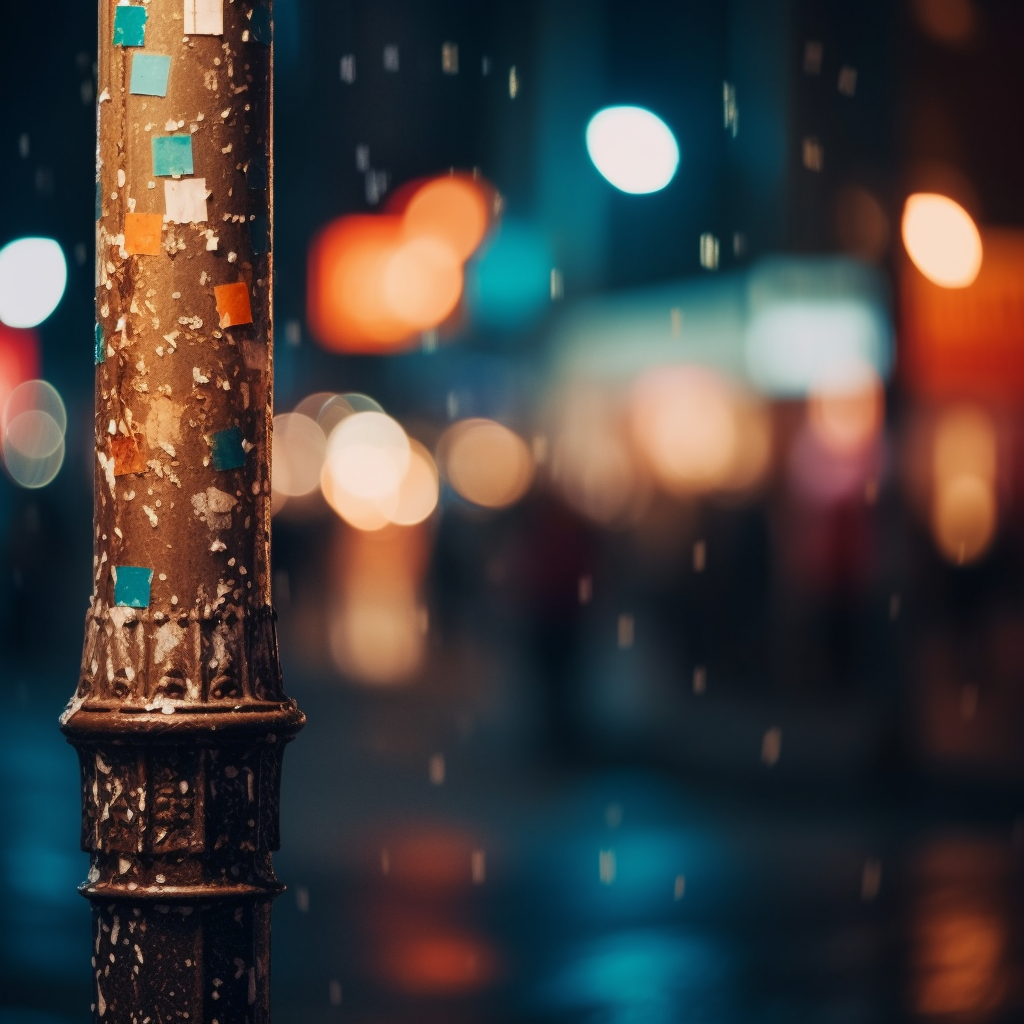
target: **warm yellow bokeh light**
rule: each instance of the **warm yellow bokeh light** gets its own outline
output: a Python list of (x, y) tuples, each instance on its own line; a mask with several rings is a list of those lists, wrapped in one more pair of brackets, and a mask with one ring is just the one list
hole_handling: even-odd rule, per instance
[(964, 565), (976, 560), (987, 550), (994, 536), (997, 522), (997, 507), (994, 485), (976, 476), (962, 475), (941, 482), (935, 489), (932, 513), (932, 524), (936, 542), (944, 557), (958, 565)]
[(327, 445), (327, 464), (336, 484), (355, 497), (373, 501), (396, 491), (407, 469), (410, 457), (409, 441), (402, 426), (382, 412), (360, 412), (351, 414), (339, 423), (332, 432)]
[(661, 483), (673, 491), (700, 491), (714, 488), (725, 479), (734, 460), (738, 439), (730, 397), (718, 376), (704, 370), (688, 367), (660, 368), (641, 377), (634, 388), (631, 406), (631, 420), (634, 438)]
[(332, 656), (339, 669), (365, 683), (387, 685), (404, 681), (414, 674), (422, 662), (425, 646), (422, 627), (422, 615), (410, 588), (379, 588), (372, 585), (372, 581), (365, 581), (368, 585), (361, 588), (349, 587), (346, 602), (330, 622), (329, 640)]
[(462, 266), (452, 249), (442, 241), (430, 236), (408, 238), (388, 260), (383, 276), (383, 294), (389, 310), (411, 330), (425, 330), (441, 323), (452, 313), (461, 298), (463, 281)]
[(438, 471), (430, 454), (425, 447), (415, 440), (410, 439), (410, 457), (406, 472), (397, 489), (395, 507), (388, 513), (390, 521), (396, 525), (411, 526), (426, 520), (437, 506), (439, 493)]
[(272, 453), (272, 486), (275, 493), (287, 497), (297, 497), (311, 493), (319, 484), (326, 451), (326, 439), (322, 431), (315, 421), (300, 413), (285, 413), (274, 417)]
[(932, 495), (931, 524), (936, 543), (944, 557), (958, 565), (970, 563), (985, 553), (994, 538), (998, 519), (996, 484), (997, 468), (997, 444), (996, 427), (990, 415), (981, 407), (964, 405), (951, 408), (944, 412), (935, 426), (932, 443)]
[(978, 275), (982, 264), (982, 241), (977, 227), (968, 212), (950, 198), (935, 193), (916, 193), (907, 198), (902, 221), (902, 237), (909, 256), (921, 273), (935, 284), (948, 288), (961, 288), (970, 285)]
[(321, 490), (328, 504), (348, 524), (364, 532), (378, 531), (389, 525), (412, 526), (427, 519), (437, 506), (439, 492), (438, 473), (430, 454), (420, 443), (407, 437), (402, 427), (385, 414), (373, 411), (349, 413), (332, 431), (320, 479)]
[(639, 377), (630, 395), (630, 419), (633, 441), (659, 483), (668, 492), (679, 495), (745, 489), (761, 479), (770, 458), (770, 433), (767, 418), (757, 403), (719, 375), (704, 368), (688, 366), (659, 367)]
[(517, 434), (500, 424), (486, 419), (469, 419), (456, 424), (444, 434), (438, 447), (439, 461), (447, 479), (457, 493), (471, 503), (488, 508), (505, 508), (517, 501), (526, 493), (533, 479), (533, 460), (528, 447)]
[(997, 460), (996, 435), (995, 426), (990, 416), (978, 406), (957, 406), (944, 413), (935, 427), (932, 454), (933, 477), (938, 485), (962, 475), (970, 475), (990, 483), (995, 479)]
[(390, 523), (389, 512), (397, 508), (397, 489), (391, 493), (376, 499), (368, 499), (352, 494), (331, 471), (331, 464), (328, 460), (324, 465), (321, 477), (321, 490), (328, 505), (348, 524), (359, 530), (370, 532), (381, 530)]

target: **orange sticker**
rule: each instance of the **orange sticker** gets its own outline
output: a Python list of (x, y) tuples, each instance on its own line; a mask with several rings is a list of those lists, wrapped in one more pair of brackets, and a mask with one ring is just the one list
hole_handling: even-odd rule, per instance
[(127, 213), (125, 221), (125, 234), (124, 249), (130, 255), (159, 255), (161, 251), (161, 235), (163, 218), (161, 214)]
[(114, 462), (114, 477), (126, 475), (146, 473), (147, 467), (143, 455), (140, 449), (137, 437), (133, 436), (116, 435), (110, 439), (111, 452)]
[(248, 288), (244, 281), (230, 284), (215, 286), (214, 290), (219, 317), (219, 327), (224, 328), (253, 323)]

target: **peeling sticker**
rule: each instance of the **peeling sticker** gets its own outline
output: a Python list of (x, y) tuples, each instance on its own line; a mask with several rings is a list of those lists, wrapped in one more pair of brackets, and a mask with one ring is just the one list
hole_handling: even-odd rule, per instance
[(210, 446), (214, 471), (225, 471), (239, 468), (243, 466), (245, 462), (246, 452), (244, 448), (245, 443), (241, 429), (237, 427), (232, 427), (216, 432), (206, 438)]

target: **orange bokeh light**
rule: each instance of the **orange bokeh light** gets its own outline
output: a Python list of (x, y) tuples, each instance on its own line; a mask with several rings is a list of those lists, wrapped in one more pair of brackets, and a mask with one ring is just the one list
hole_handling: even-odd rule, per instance
[(314, 241), (310, 250), (308, 285), (308, 317), (311, 330), (326, 347), (341, 351), (376, 352), (399, 343), (409, 335), (409, 327), (389, 309), (384, 291), (385, 271), (402, 238), (401, 221), (396, 217), (359, 215), (342, 218), (329, 224)]
[(463, 175), (452, 175), (431, 180), (417, 187), (404, 206), (404, 224), (409, 237), (431, 237), (443, 241), (461, 262), (467, 260), (483, 240), (489, 225), (492, 198), (490, 191), (479, 180)]
[(335, 221), (322, 230), (310, 246), (307, 301), (310, 329), (325, 347), (338, 351), (375, 353), (399, 349), (415, 339), (419, 333), (442, 325), (456, 310), (463, 293), (463, 265), (483, 240), (489, 225), (491, 191), (481, 183), (464, 175), (429, 180), (401, 192), (387, 214), (348, 216)]
[(997, 442), (995, 424), (982, 407), (960, 406), (946, 411), (937, 425), (933, 441), (932, 458), (933, 482), (931, 524), (937, 546), (947, 560), (959, 565), (969, 564), (983, 556), (993, 541), (998, 523), (998, 504), (996, 491), (997, 459)]
[(987, 401), (1018, 402), (1024, 393), (1024, 233), (1018, 229), (987, 229), (983, 232), (984, 260), (976, 280), (968, 287), (956, 290), (938, 286), (909, 266), (901, 274), (901, 345), (899, 369), (904, 384), (915, 394), (942, 399), (973, 397)]

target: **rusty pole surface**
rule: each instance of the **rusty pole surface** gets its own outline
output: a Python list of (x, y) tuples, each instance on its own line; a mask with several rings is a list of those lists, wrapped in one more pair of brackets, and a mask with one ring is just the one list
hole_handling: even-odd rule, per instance
[(259, 1024), (269, 1020), (270, 905), (282, 888), (273, 871), (272, 852), (279, 847), (279, 790), (283, 750), (305, 719), (283, 691), (270, 593), (270, 436), (272, 420), (272, 158), (270, 7), (250, 0), (154, 0), (130, 7), (100, 0), (98, 85), (94, 590), (87, 616), (82, 667), (77, 691), (62, 718), (62, 728), (80, 756), (83, 801), (82, 844), (92, 860), (82, 892), (93, 903), (93, 1020), (107, 1024)]

